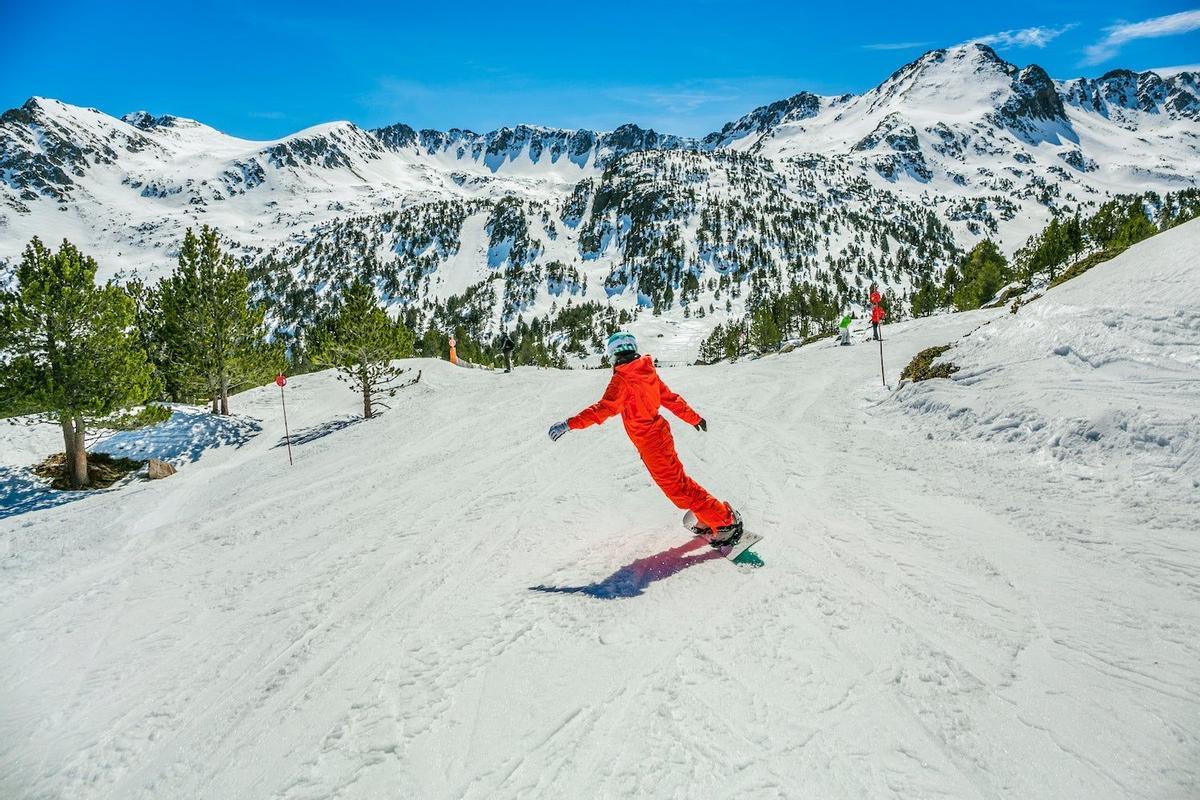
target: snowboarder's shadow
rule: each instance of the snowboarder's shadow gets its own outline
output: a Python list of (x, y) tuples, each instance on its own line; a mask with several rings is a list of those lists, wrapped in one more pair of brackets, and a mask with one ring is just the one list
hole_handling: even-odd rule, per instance
[[(564, 593), (581, 594), (604, 600), (631, 598), (642, 594), (648, 585), (672, 576), (683, 570), (704, 562), (722, 558), (722, 553), (707, 547), (705, 539), (695, 538), (684, 544), (637, 560), (619, 569), (602, 581), (582, 586), (553, 586), (541, 585), (530, 587), (532, 591), (551, 593)], [(697, 554), (691, 553), (703, 549)]]

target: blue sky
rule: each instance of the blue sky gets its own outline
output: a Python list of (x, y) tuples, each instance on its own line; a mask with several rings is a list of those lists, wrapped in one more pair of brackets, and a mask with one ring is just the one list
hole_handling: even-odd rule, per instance
[(631, 121), (666, 132), (693, 135), (707, 132), (755, 107), (802, 90), (826, 93), (864, 92), (928, 49), (982, 38), (1015, 64), (1039, 63), (1055, 77), (1095, 76), (1118, 66), (1138, 69), (1200, 63), (1200, 0), (1165, 2), (916, 2), (790, 3), (714, 0), (623, 3), (561, 2), (288, 2), (100, 2), (0, 0), (0, 108), (16, 106), (32, 95), (53, 97), (118, 115), (140, 109), (195, 118), (227, 132), (251, 138), (275, 138), (319, 122), (347, 119), (368, 128), (402, 121), (417, 127), (488, 129), (522, 122), (605, 129)]

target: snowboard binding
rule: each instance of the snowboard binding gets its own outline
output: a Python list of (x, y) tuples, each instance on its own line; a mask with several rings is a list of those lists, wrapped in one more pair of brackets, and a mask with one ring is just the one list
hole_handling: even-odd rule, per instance
[(685, 514), (684, 525), (696, 535), (708, 539), (710, 546), (716, 549), (731, 547), (739, 542), (744, 532), (744, 527), (740, 513), (731, 509), (734, 521), (729, 525), (721, 527), (714, 533), (711, 528), (700, 523), (690, 510)]
[(721, 553), (728, 560), (736, 564), (753, 567), (763, 566), (762, 560), (748, 549), (763, 539), (762, 535), (745, 531), (741, 516), (737, 511), (730, 509), (733, 516), (733, 523), (718, 529), (715, 533), (708, 527), (701, 524), (690, 510), (685, 515), (683, 522), (684, 526), (695, 535), (704, 537), (709, 543), (711, 547)]

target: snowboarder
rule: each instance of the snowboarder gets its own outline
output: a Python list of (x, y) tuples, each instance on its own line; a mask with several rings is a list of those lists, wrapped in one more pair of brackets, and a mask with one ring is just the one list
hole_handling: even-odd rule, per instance
[(655, 482), (677, 507), (690, 510), (700, 525), (709, 531), (708, 538), (713, 547), (724, 547), (736, 544), (744, 532), (741, 518), (728, 504), (716, 499), (686, 474), (676, 452), (669, 423), (658, 411), (663, 405), (680, 419), (703, 432), (707, 431), (707, 422), (679, 396), (668, 388), (655, 371), (651, 356), (639, 354), (635, 336), (619, 331), (608, 338), (606, 350), (613, 364), (613, 375), (602, 398), (575, 416), (550, 426), (549, 436), (555, 442), (569, 431), (600, 424), (614, 415), (621, 414), (626, 431)]
[(516, 348), (516, 344), (509, 332), (504, 331), (501, 342), (501, 348), (505, 364), (504, 373), (511, 373), (512, 367), (511, 357)]
[(848, 311), (843, 317), (839, 323), (840, 333), (840, 345), (847, 346), (851, 344), (850, 337), (850, 328), (853, 317)]

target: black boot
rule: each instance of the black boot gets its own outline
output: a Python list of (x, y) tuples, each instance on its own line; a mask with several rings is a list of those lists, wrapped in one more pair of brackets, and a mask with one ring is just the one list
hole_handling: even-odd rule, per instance
[(695, 535), (709, 537), (711, 534), (711, 529), (707, 526), (700, 523), (693, 512), (689, 510), (685, 514), (683, 520), (684, 527), (688, 529)]
[(740, 514), (732, 509), (733, 521), (730, 525), (720, 527), (710, 538), (710, 545), (715, 548), (719, 548), (731, 546), (737, 543), (743, 535), (743, 523)]

